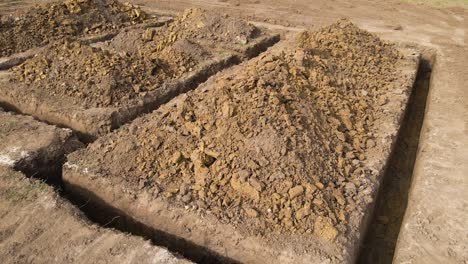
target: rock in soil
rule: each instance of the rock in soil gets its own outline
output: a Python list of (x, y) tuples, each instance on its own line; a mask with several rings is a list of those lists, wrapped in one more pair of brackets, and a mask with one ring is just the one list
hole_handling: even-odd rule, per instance
[(3, 263), (120, 263), (124, 260), (128, 263), (189, 263), (191, 262), (176, 257), (166, 249), (151, 245), (148, 241), (109, 229), (99, 228), (88, 221), (77, 209), (57, 195), (51, 187), (38, 180), (29, 179), (19, 173), (0, 165), (0, 232), (1, 236), (0, 257)]
[[(402, 113), (417, 65), (417, 60), (405, 58), (395, 45), (386, 42), (346, 21), (340, 21), (319, 31), (300, 33), (293, 45), (276, 52), (268, 52), (232, 71), (221, 74), (195, 90), (177, 98), (172, 102), (107, 136), (101, 138), (87, 148), (70, 155), (64, 174), (64, 181), (84, 186), (112, 204), (114, 192), (123, 193), (129, 197), (141, 197), (141, 202), (157, 208), (162, 204), (166, 211), (153, 214), (152, 208), (144, 212), (129, 205), (123, 207), (137, 218), (153, 219), (185, 209), (173, 224), (157, 224), (157, 220), (149, 221), (151, 225), (197, 241), (224, 254), (225, 248), (229, 248), (229, 257), (244, 262), (275, 259), (278, 255), (289, 256), (284, 262), (323, 261), (334, 255), (333, 262), (352, 261), (359, 239), (362, 218), (372, 201), (372, 195), (378, 186), (376, 180), (381, 171), (371, 166), (374, 159), (384, 164), (394, 140), (380, 129), (387, 123), (392, 134), (400, 124), (394, 123)], [(392, 109), (378, 103), (382, 95), (392, 93), (396, 86), (404, 91), (404, 95), (390, 98)], [(408, 75), (400, 69), (409, 59), (412, 73)], [(255, 240), (263, 246), (258, 250), (252, 249), (249, 239)], [(369, 139), (382, 143), (385, 147), (374, 145), (368, 143)], [(213, 232), (219, 232), (215, 238), (205, 236)], [(143, 178), (147, 184), (142, 189), (139, 183)], [(113, 186), (102, 192), (99, 186)], [(189, 226), (186, 233), (179, 224)]]

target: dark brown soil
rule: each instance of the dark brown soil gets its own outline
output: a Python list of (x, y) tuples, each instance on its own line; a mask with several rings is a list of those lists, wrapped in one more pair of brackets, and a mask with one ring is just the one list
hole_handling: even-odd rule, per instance
[[(415, 60), (405, 61), (395, 46), (384, 42), (346, 21), (341, 21), (313, 33), (301, 33), (291, 47), (268, 53), (240, 67), (233, 73), (221, 75), (196, 90), (178, 98), (173, 102), (123, 128), (118, 132), (102, 138), (84, 150), (70, 156), (69, 168), (86, 168), (86, 174), (107, 176), (118, 182), (124, 181), (122, 188), (133, 193), (149, 193), (152, 198), (193, 213), (214, 216), (220, 223), (235, 227), (248, 236), (261, 237), (272, 243), (286, 244), (287, 237), (301, 237), (310, 241), (295, 247), (298, 251), (310, 249), (310, 245), (319, 241), (340, 251), (341, 246), (357, 243), (364, 213), (372, 202), (378, 179), (392, 143), (388, 135), (394, 133), (415, 74)], [(73, 176), (68, 177), (65, 169), (65, 180), (80, 181)], [(354, 254), (353, 249), (345, 249), (345, 254)], [(382, 131), (382, 124), (387, 124), (389, 131)], [(276, 235), (284, 236), (284, 241), (278, 241)], [(388, 97), (388, 93), (399, 93), (392, 98)], [(401, 72), (409, 64), (409, 72)]]
[(67, 36), (79, 37), (84, 35), (95, 34), (113, 31), (126, 25), (139, 23), (149, 16), (138, 8), (128, 3), (123, 4), (115, 0), (62, 0), (52, 3), (35, 6), (35, 7), (6, 16), (2, 16), (0, 20), (0, 57), (8, 56), (14, 53), (22, 52), (35, 47), (42, 46), (50, 42), (61, 38)]

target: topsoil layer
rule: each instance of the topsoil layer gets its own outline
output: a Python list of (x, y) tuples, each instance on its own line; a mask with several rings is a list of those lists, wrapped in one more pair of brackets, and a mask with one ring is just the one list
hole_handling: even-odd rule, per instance
[(15, 53), (22, 52), (35, 47), (42, 46), (50, 42), (66, 36), (80, 37), (79, 36), (109, 32), (127, 25), (138, 23), (143, 21), (148, 15), (132, 5), (128, 3), (123, 4), (115, 0), (62, 0), (56, 2), (37, 6), (32, 8), (9, 15), (0, 17), (0, 57), (7, 56)]
[[(149, 209), (152, 202), (166, 204), (170, 211), (185, 210), (186, 214), (176, 216), (186, 220), (195, 215), (201, 215), (208, 222), (235, 228), (244, 238), (233, 242), (234, 235), (222, 231), (213, 238), (204, 237), (213, 230), (204, 230), (184, 221), (166, 225), (149, 220), (155, 228), (165, 228), (179, 235), (187, 237), (240, 261), (264, 260), (269, 262), (282, 254), (286, 262), (330, 259), (341, 262), (344, 255), (349, 262), (353, 259), (366, 212), (373, 199), (383, 167), (388, 155), (415, 76), (417, 61), (414, 57), (404, 57), (394, 45), (387, 43), (346, 21), (341, 21), (318, 31), (301, 33), (291, 46), (276, 52), (270, 52), (237, 68), (236, 72), (222, 74), (196, 90), (178, 98), (171, 103), (123, 128), (117, 132), (102, 138), (87, 148), (71, 155), (63, 176), (65, 180), (94, 191), (96, 195), (116, 204), (143, 218), (152, 213), (141, 210), (111, 195), (118, 190), (148, 202)], [(101, 194), (102, 183), (118, 185)], [(261, 239), (261, 245), (249, 244), (248, 239)], [(178, 225), (186, 225), (184, 231), (179, 231)], [(238, 250), (230, 248), (231, 242)], [(270, 250), (263, 242), (275, 249)]]
[(0, 166), (0, 258), (3, 263), (136, 263), (191, 263), (185, 260), (177, 258), (165, 249), (151, 245), (148, 241), (144, 241), (140, 238), (100, 228), (88, 222), (80, 212), (57, 195), (51, 187), (40, 181), (26, 178), (22, 174)]

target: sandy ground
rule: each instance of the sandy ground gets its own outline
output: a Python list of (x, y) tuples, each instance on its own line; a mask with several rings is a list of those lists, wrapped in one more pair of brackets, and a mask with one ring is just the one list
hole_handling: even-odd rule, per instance
[(190, 262), (174, 256), (166, 249), (153, 246), (149, 242), (137, 237), (116, 232), (109, 229), (100, 228), (88, 222), (78, 210), (59, 196), (51, 187), (40, 181), (26, 178), (20, 173), (4, 167), (0, 166), (0, 257), (3, 263), (175, 263), (190, 263)]
[[(466, 35), (468, 11), (461, 7), (437, 8), (394, 1), (350, 1), (338, 0), (332, 1), (318, 0), (276, 1), (272, 0), (214, 1), (161, 1), (135, 0), (134, 3), (163, 10), (179, 11), (187, 7), (196, 6), (238, 14), (251, 20), (282, 24), (287, 27), (316, 27), (330, 23), (339, 18), (346, 17), (357, 23), (364, 28), (392, 41), (417, 43), (435, 52), (436, 56), (426, 107), (425, 118), (420, 132), (419, 145), (413, 146), (417, 154), (413, 171), (412, 186), (409, 191), (408, 205), (396, 246), (395, 263), (466, 263), (468, 259), (468, 233), (466, 222), (468, 218), (468, 176), (467, 154), (468, 138), (468, 93), (466, 85), (468, 79)], [(390, 263), (393, 249), (384, 247), (370, 247), (361, 257), (361, 262), (374, 263)], [(390, 224), (387, 230), (382, 230), (380, 238), (371, 239), (370, 243), (379, 243), (388, 233), (395, 232)], [(412, 174), (395, 168), (393, 177)], [(403, 187), (396, 186), (393, 191), (402, 192)], [(406, 201), (399, 205), (406, 207)]]
[[(201, 7), (242, 16), (252, 21), (274, 23), (293, 28), (314, 28), (331, 23), (339, 18), (346, 17), (369, 31), (375, 32), (385, 39), (416, 43), (432, 50), (437, 55), (432, 73), (424, 120), (420, 133), (416, 159), (413, 171), (412, 185), (409, 195), (408, 205), (396, 248), (395, 263), (468, 263), (468, 233), (466, 222), (468, 218), (467, 200), (468, 176), (468, 154), (466, 150), (468, 145), (468, 93), (466, 85), (468, 78), (466, 35), (468, 11), (461, 7), (439, 8), (398, 2), (378, 0), (374, 1), (360, 0), (353, 1), (337, 0), (305, 0), (285, 1), (263, 0), (208, 1), (200, 0), (185, 1), (173, 0), (158, 1), (144, 0), (133, 0), (132, 3), (167, 12), (177, 12), (189, 7)], [(0, 13), (9, 12), (18, 7), (6, 4), (2, 1), (0, 5)], [(35, 1), (13, 1), (22, 6)], [(388, 264), (388, 258), (380, 261)], [(362, 262), (371, 262), (367, 257)]]
[[(249, 20), (280, 24), (287, 27), (316, 27), (330, 23), (339, 18), (346, 17), (357, 23), (364, 28), (392, 41), (417, 43), (434, 51), (437, 57), (433, 72), (426, 106), (425, 119), (420, 132), (419, 149), (416, 141), (417, 156), (413, 172), (413, 183), (409, 193), (408, 207), (402, 225), (402, 231), (399, 236), (394, 259), (396, 263), (461, 263), (468, 261), (467, 247), (468, 235), (466, 224), (468, 217), (467, 201), (468, 167), (463, 161), (468, 159), (466, 148), (468, 144), (467, 121), (468, 92), (466, 87), (468, 72), (465, 61), (468, 57), (468, 50), (466, 44), (467, 10), (461, 7), (437, 8), (394, 1), (348, 1), (338, 0), (332, 1), (318, 0), (276, 1), (272, 0), (214, 1), (160, 1), (136, 0), (132, 3), (162, 10), (179, 11), (185, 8), (196, 6), (244, 16)], [(361, 261), (371, 263), (375, 261), (387, 263), (391, 261), (391, 252), (388, 257), (382, 256), (388, 253), (378, 251), (393, 251), (385, 247), (374, 249), (379, 252), (363, 254)], [(379, 259), (372, 258), (373, 255), (382, 255)], [(383, 236), (389, 231), (383, 230)], [(402, 173), (396, 169), (395, 174)]]

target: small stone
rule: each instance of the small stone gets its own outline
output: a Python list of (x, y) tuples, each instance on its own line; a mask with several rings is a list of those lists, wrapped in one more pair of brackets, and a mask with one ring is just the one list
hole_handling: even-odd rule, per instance
[(302, 207), (304, 208), (299, 209), (296, 213), (295, 215), (296, 219), (300, 220), (307, 216), (311, 214), (311, 212), (310, 208), (306, 207)]
[(227, 102), (225, 102), (222, 106), (222, 113), (224, 118), (228, 118), (234, 115), (234, 108), (231, 103)]
[(322, 189), (324, 188), (324, 185), (320, 182), (316, 182), (315, 185), (317, 188)]
[(338, 230), (326, 219), (322, 217), (317, 217), (316, 221), (314, 225), (314, 233), (320, 237), (321, 237), (328, 241), (333, 241), (336, 237), (338, 234)]
[(299, 185), (294, 187), (290, 189), (289, 190), (289, 194), (291, 199), (295, 199), (294, 198), (303, 194), (304, 190), (303, 186)]
[(186, 122), (185, 125), (186, 129), (194, 136), (196, 137), (200, 137), (201, 135), (202, 127), (197, 124), (194, 122)]
[(213, 194), (214, 193), (218, 190), (218, 187), (216, 183), (212, 183), (210, 186), (210, 190)]
[(374, 140), (370, 139), (368, 141), (367, 139), (366, 146), (367, 148), (371, 148), (376, 146), (376, 144)]
[(342, 193), (338, 191), (335, 191), (333, 194), (335, 198), (340, 205), (344, 205), (345, 203), (345, 199)]
[(171, 159), (171, 163), (175, 165), (175, 164), (179, 164), (183, 159), (182, 153), (180, 151), (176, 151), (173, 155)]
[(195, 171), (194, 169), (195, 177), (195, 182), (200, 185), (203, 186), (206, 184), (206, 180), (208, 176), (209, 172), (209, 169), (205, 167), (197, 166), (195, 166)]
[(345, 115), (341, 116), (341, 119), (343, 123), (348, 130), (352, 130), (353, 128), (352, 122), (349, 116), (348, 115)]
[(250, 218), (254, 218), (258, 217), (258, 212), (255, 210), (251, 208), (246, 208), (248, 209), (244, 209), (245, 212), (247, 216), (252, 217)]
[(167, 188), (166, 192), (173, 194), (177, 193), (179, 190), (179, 188), (177, 187), (169, 187), (171, 188)]
[(181, 200), (183, 201), (181, 202), (188, 203), (191, 201), (191, 195), (189, 194), (182, 196)]
[(143, 40), (149, 41), (153, 40), (154, 34), (155, 33), (154, 29), (146, 29), (142, 36)]
[(237, 36), (236, 38), (237, 42), (243, 45), (246, 45), (248, 42), (248, 40), (246, 36)]
[(323, 200), (319, 198), (315, 198), (313, 201), (314, 204), (318, 206), (321, 206), (323, 204)]
[(311, 194), (315, 192), (317, 189), (317, 187), (315, 185), (308, 183), (306, 185), (306, 192), (311, 193)]
[(239, 170), (241, 171), (237, 172), (237, 175), (240, 180), (244, 181), (252, 174), (247, 170)]
[(258, 191), (262, 191), (262, 186), (261, 182), (254, 178), (250, 178), (249, 183)]

